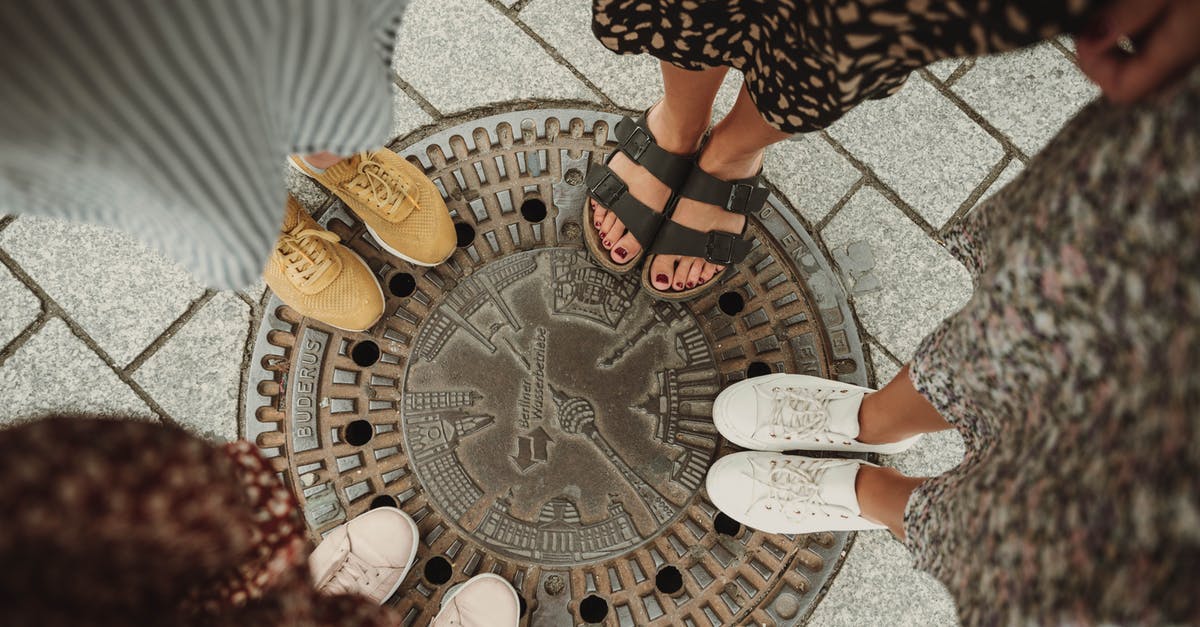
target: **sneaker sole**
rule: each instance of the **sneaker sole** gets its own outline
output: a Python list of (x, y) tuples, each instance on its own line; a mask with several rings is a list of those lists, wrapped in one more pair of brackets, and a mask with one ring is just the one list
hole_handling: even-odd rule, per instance
[[(433, 263), (419, 261), (410, 257), (388, 245), (370, 225), (363, 219), (363, 224), (374, 240), (379, 246), (390, 254), (413, 265), (424, 267), (435, 267), (444, 263), (454, 254), (454, 250), (441, 260)], [(302, 166), (296, 162), (295, 158), (290, 156), (286, 162), (294, 169), (319, 185), (322, 185), (315, 177), (313, 173), (307, 170)], [(353, 209), (346, 207), (353, 213)]]
[[(780, 373), (767, 377), (746, 379), (726, 388), (717, 398), (713, 406), (713, 420), (723, 438), (744, 449), (751, 450), (776, 452), (795, 451), (873, 453), (890, 455), (904, 452), (913, 446), (922, 437), (918, 435), (899, 442), (875, 445), (859, 443), (846, 444), (832, 443), (813, 443), (790, 445), (776, 445), (744, 438), (736, 434), (728, 433), (721, 429), (718, 423), (731, 421), (721, 419), (730, 413), (725, 409), (732, 392), (742, 386), (753, 385), (777, 378), (781, 379), (796, 376)], [(858, 389), (862, 386), (852, 386)]]

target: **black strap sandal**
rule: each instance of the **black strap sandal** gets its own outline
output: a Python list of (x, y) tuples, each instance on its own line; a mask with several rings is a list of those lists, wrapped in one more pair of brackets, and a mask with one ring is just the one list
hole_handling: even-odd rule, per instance
[(623, 153), (635, 163), (643, 167), (671, 189), (673, 194), (684, 182), (693, 169), (695, 155), (683, 156), (668, 152), (658, 145), (646, 122), (649, 109), (635, 120), (626, 116), (614, 127), (618, 145), (602, 164), (591, 164), (585, 180), (590, 198), (594, 198), (599, 204), (615, 214), (625, 228), (641, 245), (641, 251), (623, 263), (613, 261), (595, 226), (594, 214), (590, 201), (584, 206), (584, 224), (585, 243), (595, 261), (614, 273), (625, 273), (635, 268), (644, 255), (646, 249), (655, 239), (665, 220), (665, 212), (656, 212), (634, 197), (626, 184), (608, 165), (616, 154)]
[[(681, 291), (663, 291), (655, 287), (650, 279), (650, 262), (645, 263), (642, 278), (642, 287), (657, 299), (679, 301), (690, 300), (713, 288), (730, 266), (742, 262), (753, 248), (753, 242), (744, 238), (746, 227), (739, 234), (720, 231), (701, 232), (668, 220), (663, 224), (647, 255), (665, 254), (699, 258), (724, 268), (710, 280), (700, 285)], [(720, 180), (696, 166), (680, 189), (670, 208), (672, 214), (680, 198), (687, 198), (723, 208), (727, 211), (749, 216), (760, 211), (771, 193), (763, 184), (761, 174), (750, 178), (731, 181)]]

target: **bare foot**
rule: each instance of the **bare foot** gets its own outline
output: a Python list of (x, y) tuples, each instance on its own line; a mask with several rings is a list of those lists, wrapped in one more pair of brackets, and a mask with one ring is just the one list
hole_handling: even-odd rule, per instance
[[(650, 276), (653, 286), (662, 291), (682, 291), (706, 283), (725, 267), (694, 257), (683, 257), (676, 255), (655, 255), (650, 268)], [(724, 208), (687, 198), (681, 198), (671, 218), (674, 222), (701, 232), (720, 231), (732, 233), (740, 233), (745, 224), (745, 215), (728, 212)], [(714, 150), (711, 144), (700, 157), (699, 165), (702, 170), (722, 180), (737, 180), (755, 176), (761, 168), (764, 153), (760, 151), (748, 157), (724, 161), (719, 149)]]
[[(664, 210), (672, 191), (650, 172), (633, 161), (623, 153), (617, 153), (608, 165), (627, 185), (632, 196), (654, 211), (660, 213)], [(647, 115), (647, 125), (659, 146), (671, 153), (683, 156), (690, 155), (696, 151), (707, 127), (707, 123), (701, 129), (685, 129), (672, 121), (663, 106), (655, 105)], [(610, 251), (611, 258), (617, 263), (624, 263), (638, 254), (643, 249), (632, 234), (628, 234), (617, 216), (592, 199), (594, 224), (604, 247)]]

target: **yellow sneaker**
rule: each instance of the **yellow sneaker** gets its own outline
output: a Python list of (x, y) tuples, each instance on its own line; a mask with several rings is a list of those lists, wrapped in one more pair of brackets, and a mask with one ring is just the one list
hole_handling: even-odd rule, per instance
[(370, 152), (364, 152), (345, 159), (320, 172), (316, 171), (297, 155), (290, 158), (293, 165), (337, 195), (365, 224), (368, 231), (383, 248), (399, 258), (419, 266), (436, 266), (453, 255), (457, 239), (452, 218), (436, 186), (418, 168), (387, 148)]
[(384, 297), (381, 287), (365, 261), (354, 252), (341, 244), (338, 236), (320, 226), (295, 200), (289, 196), (282, 231), (264, 271), (265, 282), (282, 301), (303, 315), (347, 331), (363, 331), (372, 327), (384, 313)]

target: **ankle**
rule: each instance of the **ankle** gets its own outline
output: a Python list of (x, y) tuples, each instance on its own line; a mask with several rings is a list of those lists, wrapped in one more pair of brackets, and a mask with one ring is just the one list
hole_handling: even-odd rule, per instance
[(722, 180), (733, 180), (753, 177), (761, 171), (765, 153), (765, 149), (758, 149), (750, 151), (727, 149), (719, 140), (715, 138), (709, 142), (699, 160), (699, 165), (702, 170)]
[(890, 413), (882, 406), (883, 398), (876, 392), (865, 395), (859, 409), (859, 433), (856, 439), (863, 444), (889, 444), (901, 441), (916, 434), (903, 433)]
[(650, 109), (647, 121), (659, 146), (671, 153), (682, 155), (691, 155), (698, 150), (711, 121), (711, 108), (706, 111), (699, 111), (671, 106), (665, 99)]
[(904, 539), (904, 515), (908, 501), (913, 491), (923, 483), (926, 479), (908, 477), (893, 468), (880, 467), (863, 464), (859, 468), (855, 483), (856, 496), (862, 516), (870, 521), (887, 526), (892, 533), (902, 540)]

